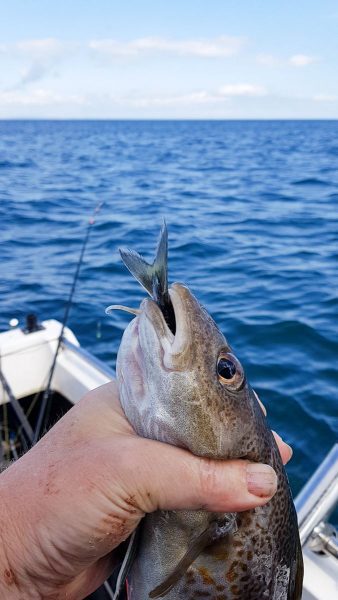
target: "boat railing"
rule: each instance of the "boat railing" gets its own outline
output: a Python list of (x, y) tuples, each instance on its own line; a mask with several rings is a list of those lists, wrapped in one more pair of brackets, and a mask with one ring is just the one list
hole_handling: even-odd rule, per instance
[(331, 450), (324, 460), (317, 469), (295, 500), (295, 504), (298, 516), (301, 543), (304, 545), (308, 542), (307, 546), (316, 552), (326, 552), (338, 558), (338, 543), (336, 531), (334, 527), (326, 522), (330, 515), (336, 507), (338, 500), (338, 443), (333, 446)]
[(62, 346), (72, 351), (80, 356), (86, 361), (88, 362), (104, 375), (110, 379), (115, 379), (116, 376), (113, 370), (100, 360), (80, 346), (76, 345), (67, 339), (68, 338), (63, 337), (62, 342)]

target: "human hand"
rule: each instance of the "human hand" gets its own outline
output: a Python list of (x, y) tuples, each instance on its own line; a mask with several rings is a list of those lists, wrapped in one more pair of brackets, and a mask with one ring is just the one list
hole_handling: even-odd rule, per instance
[[(276, 476), (272, 468), (261, 464), (256, 474), (263, 476), (254, 486), (252, 475), (247, 473), (248, 462), (243, 460), (214, 461), (197, 457), (182, 449), (155, 441), (138, 437), (125, 417), (119, 402), (115, 381), (89, 393), (75, 406), (41, 439), (37, 445), (0, 475), (0, 536), (2, 543), (0, 549), (0, 596), (9, 600), (26, 599), (80, 600), (99, 587), (111, 573), (116, 560), (112, 550), (130, 535), (144, 515), (157, 509), (203, 509), (219, 512), (234, 512), (249, 509), (267, 502), (276, 491)], [(291, 458), (291, 449), (276, 435), (276, 439), (284, 464)]]

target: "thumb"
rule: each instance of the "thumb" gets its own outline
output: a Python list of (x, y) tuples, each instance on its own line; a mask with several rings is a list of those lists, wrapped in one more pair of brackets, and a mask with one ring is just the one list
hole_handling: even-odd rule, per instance
[(277, 488), (277, 475), (270, 465), (254, 463), (244, 460), (216, 460), (198, 457), (185, 450), (163, 443), (150, 440), (138, 440), (142, 447), (139, 451), (134, 453), (134, 466), (135, 472), (133, 480), (137, 482), (138, 491), (137, 498), (139, 508), (144, 512), (151, 512), (158, 509), (170, 510), (191, 509), (195, 510), (202, 508), (209, 511), (218, 512), (236, 512), (250, 509), (267, 503), (275, 493)]

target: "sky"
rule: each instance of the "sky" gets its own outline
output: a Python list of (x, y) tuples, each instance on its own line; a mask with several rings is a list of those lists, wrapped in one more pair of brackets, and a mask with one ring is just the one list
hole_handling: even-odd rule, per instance
[(57, 0), (0, 0), (0, 118), (159, 119), (261, 119), (338, 118), (338, 0)]

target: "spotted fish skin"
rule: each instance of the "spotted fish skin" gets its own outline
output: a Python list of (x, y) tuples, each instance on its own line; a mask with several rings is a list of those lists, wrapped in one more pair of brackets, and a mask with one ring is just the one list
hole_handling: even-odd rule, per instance
[(226, 516), (203, 511), (159, 511), (146, 516), (142, 524), (139, 551), (128, 578), (129, 600), (145, 600), (151, 597), (164, 597), (168, 600), (194, 599), (237, 600), (300, 600), (302, 585), (302, 561), (296, 515), (287, 478), (277, 446), (253, 391), (244, 376), (242, 385), (236, 389), (222, 385), (217, 376), (216, 366), (220, 353), (233, 351), (213, 320), (189, 290), (181, 284), (174, 284), (170, 290), (177, 326), (176, 336), (170, 334), (160, 309), (150, 298), (143, 301), (140, 315), (129, 324), (122, 339), (117, 362), (117, 376), (122, 405), (127, 417), (139, 435), (183, 447), (200, 456), (222, 459), (239, 458), (270, 464), (276, 471), (278, 478), (278, 491), (267, 505), (236, 515), (236, 528), (221, 539), (204, 548), (167, 593), (157, 596), (152, 593), (175, 570), (197, 536), (207, 529), (211, 522)]

